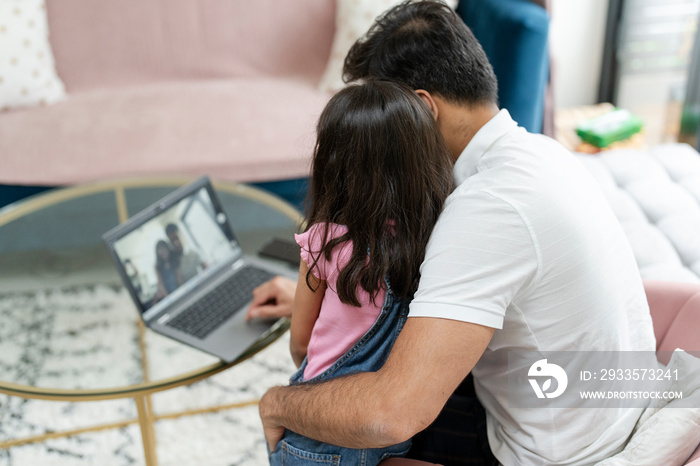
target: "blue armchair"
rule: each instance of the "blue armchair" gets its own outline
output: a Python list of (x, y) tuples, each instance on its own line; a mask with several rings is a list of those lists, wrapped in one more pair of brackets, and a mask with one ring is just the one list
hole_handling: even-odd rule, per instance
[(460, 0), (457, 11), (482, 45), (493, 67), (498, 80), (500, 106), (507, 109), (515, 121), (530, 131), (537, 133), (542, 132), (544, 113), (545, 92), (549, 78), (548, 32), (549, 28), (549, 18), (544, 8), (527, 0)]

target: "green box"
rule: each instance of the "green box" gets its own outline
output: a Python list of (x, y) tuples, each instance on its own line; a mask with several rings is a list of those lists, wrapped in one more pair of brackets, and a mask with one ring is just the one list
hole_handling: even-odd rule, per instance
[(644, 122), (638, 117), (623, 109), (616, 109), (612, 111), (583, 122), (579, 124), (576, 130), (577, 134), (583, 141), (600, 148), (604, 148), (617, 141), (624, 140), (641, 131)]

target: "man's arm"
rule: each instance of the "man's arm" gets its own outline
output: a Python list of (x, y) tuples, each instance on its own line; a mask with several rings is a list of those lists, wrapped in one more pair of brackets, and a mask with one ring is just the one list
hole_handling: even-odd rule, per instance
[(395, 444), (408, 439), (431, 424), (455, 389), (471, 370), (485, 350), (495, 329), (475, 324), (446, 319), (417, 317), (408, 319), (384, 367), (375, 373), (360, 373), (318, 384), (305, 384), (288, 387), (276, 387), (267, 392), (260, 402), (260, 412), (270, 449), (274, 450), (286, 428), (305, 436), (344, 447), (357, 448), (376, 448)]

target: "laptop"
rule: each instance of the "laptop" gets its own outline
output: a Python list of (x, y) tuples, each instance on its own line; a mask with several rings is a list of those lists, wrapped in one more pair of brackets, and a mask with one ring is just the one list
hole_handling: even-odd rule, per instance
[(226, 215), (207, 176), (185, 185), (102, 236), (118, 271), (136, 306), (145, 325), (156, 332), (216, 356), (228, 363), (232, 362), (255, 342), (278, 326), (282, 322), (260, 321), (246, 322), (245, 315), (252, 298), (252, 289), (279, 274), (295, 279), (296, 273), (286, 266), (243, 254)]

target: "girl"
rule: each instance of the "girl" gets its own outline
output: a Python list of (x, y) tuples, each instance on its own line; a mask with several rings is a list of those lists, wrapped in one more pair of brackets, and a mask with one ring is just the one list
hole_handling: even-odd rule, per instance
[(162, 299), (180, 286), (182, 282), (179, 273), (179, 262), (174, 252), (165, 240), (159, 240), (156, 245), (156, 272), (158, 280), (157, 298)]
[[(408, 304), (418, 285), (419, 271), (429, 236), (446, 198), (453, 188), (451, 157), (431, 112), (414, 91), (403, 85), (380, 79), (344, 88), (329, 101), (318, 122), (309, 198), (308, 229), (295, 237), (301, 248), (301, 264), (291, 323), (291, 354), (299, 369), (290, 383), (316, 382), (356, 371), (376, 371), (383, 365), (406, 317)], [(317, 464), (342, 460), (342, 464), (377, 464), (384, 458), (406, 455), (410, 442), (382, 449), (354, 450), (321, 443), (288, 431), (270, 458), (273, 465)]]

